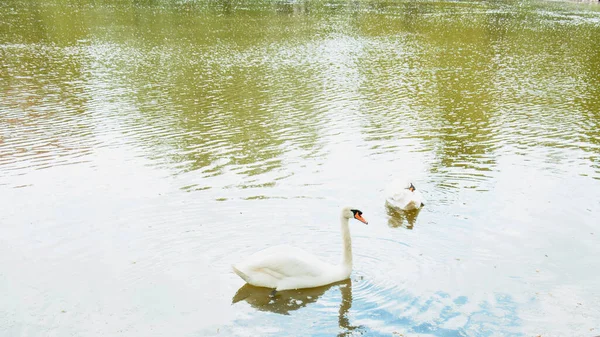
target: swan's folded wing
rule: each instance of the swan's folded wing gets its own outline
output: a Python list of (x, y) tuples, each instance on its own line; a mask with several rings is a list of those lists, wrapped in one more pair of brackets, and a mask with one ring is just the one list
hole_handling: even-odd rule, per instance
[(385, 200), (394, 207), (403, 208), (410, 202), (410, 196), (404, 191), (399, 192), (391, 195)]
[(315, 256), (301, 249), (287, 246), (276, 246), (264, 250), (249, 257), (240, 267), (252, 272), (260, 272), (268, 274), (273, 277), (279, 279), (301, 276), (316, 277), (331, 268), (330, 264), (325, 263)]

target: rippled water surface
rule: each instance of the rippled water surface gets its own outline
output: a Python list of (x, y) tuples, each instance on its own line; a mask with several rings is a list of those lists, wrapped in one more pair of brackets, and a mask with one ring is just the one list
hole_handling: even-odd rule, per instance
[[(0, 4), (0, 336), (587, 336), (600, 335), (600, 21), (600, 6), (594, 3), (518, 1), (151, 1), (7, 1)], [(349, 280), (321, 288), (281, 293), (272, 301), (268, 290), (245, 285), (229, 266), (259, 249), (283, 243), (299, 246), (335, 263), (341, 255), (338, 213), (346, 204), (363, 210), (368, 226), (353, 221), (354, 272)], [(427, 200), (419, 213), (402, 213), (386, 207), (384, 190), (391, 180), (409, 175)]]

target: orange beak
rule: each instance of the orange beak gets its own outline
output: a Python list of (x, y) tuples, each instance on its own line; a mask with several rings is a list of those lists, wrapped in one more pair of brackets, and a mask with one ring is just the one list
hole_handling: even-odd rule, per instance
[(354, 217), (358, 220), (365, 224), (369, 224), (368, 223), (362, 216), (357, 213), (356, 213)]

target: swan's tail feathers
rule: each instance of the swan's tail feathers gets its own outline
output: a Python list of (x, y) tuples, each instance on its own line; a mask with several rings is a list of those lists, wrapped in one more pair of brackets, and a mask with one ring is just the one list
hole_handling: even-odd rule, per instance
[(237, 268), (235, 267), (237, 266), (233, 265), (232, 266), (233, 271), (245, 281), (248, 283), (249, 283), (249, 276), (247, 275)]

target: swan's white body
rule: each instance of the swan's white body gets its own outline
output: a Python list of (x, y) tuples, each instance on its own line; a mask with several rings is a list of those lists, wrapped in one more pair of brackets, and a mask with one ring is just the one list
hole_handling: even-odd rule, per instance
[(302, 249), (285, 245), (281, 245), (268, 248), (252, 255), (242, 262), (236, 265), (232, 266), (234, 271), (245, 281), (251, 285), (270, 288), (274, 288), (278, 290), (309, 288), (325, 285), (345, 279), (349, 277), (352, 269), (351, 265), (346, 267), (342, 265), (333, 265), (323, 261)]
[[(343, 257), (341, 265), (332, 265), (321, 260), (316, 256), (301, 249), (285, 245), (271, 247), (253, 254), (243, 261), (232, 266), (234, 272), (249, 284), (260, 287), (274, 288), (278, 291), (285, 290), (317, 287), (340, 281), (349, 278), (352, 270), (352, 257), (350, 232), (348, 225), (349, 216), (353, 216), (350, 208), (344, 208), (341, 217), (341, 228), (343, 243)], [(359, 214), (357, 219), (366, 222)]]
[(409, 181), (394, 181), (387, 190), (387, 194), (386, 201), (392, 206), (404, 210), (411, 210), (418, 209), (423, 205), (424, 201), (422, 196), (419, 190), (410, 191), (409, 187), (413, 184)]

